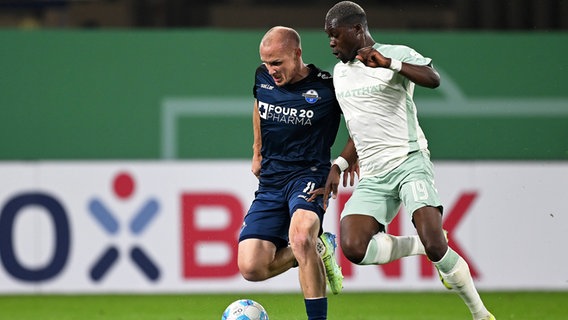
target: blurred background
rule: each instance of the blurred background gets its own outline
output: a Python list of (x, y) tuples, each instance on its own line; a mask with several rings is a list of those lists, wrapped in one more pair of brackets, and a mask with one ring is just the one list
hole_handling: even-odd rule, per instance
[[(325, 13), (336, 1), (217, 0), (203, 1), (160, 0), (0, 1), (0, 293), (137, 292), (182, 292), (263, 291), (266, 287), (244, 282), (236, 267), (236, 234), (258, 183), (250, 173), (252, 92), (255, 69), (259, 66), (258, 45), (263, 34), (275, 24), (297, 28), (302, 38), (304, 61), (331, 71), (336, 62), (323, 29)], [(450, 244), (468, 259), (479, 288), (486, 290), (568, 290), (564, 234), (568, 233), (568, 208), (565, 200), (568, 187), (568, 0), (361, 0), (376, 42), (408, 45), (431, 59), (443, 78), (438, 89), (415, 88), (415, 99), (437, 173), (436, 183), (446, 207), (446, 228), (450, 230)], [(346, 290), (442, 290), (434, 269), (426, 259), (412, 258), (380, 268), (357, 268), (340, 256), (346, 279)], [(326, 214), (325, 229), (336, 233), (339, 211), (352, 190), (345, 188)], [(268, 288), (276, 292), (299, 290), (294, 272), (275, 279)], [(412, 223), (401, 218), (389, 230), (396, 234), (415, 233)], [(342, 126), (331, 156), (339, 153), (348, 134)], [(527, 252), (539, 252), (539, 260), (528, 257)]]
[[(325, 13), (336, 1), (213, 0), (209, 1), (154, 0), (42, 1), (22, 0), (16, 1), (0, 0), (0, 66), (2, 71), (0, 94), (3, 115), (0, 119), (0, 133), (11, 138), (0, 140), (0, 159), (148, 159), (171, 158), (195, 159), (222, 158), (249, 158), (249, 115), (253, 72), (258, 64), (258, 42), (264, 31), (275, 25), (287, 25), (302, 32), (305, 60), (331, 71), (334, 63), (323, 28)], [(434, 159), (567, 159), (566, 143), (557, 137), (568, 137), (563, 100), (567, 94), (565, 53), (567, 49), (568, 0), (451, 0), (359, 1), (366, 11), (376, 42), (407, 44), (432, 59), (444, 76), (440, 90), (417, 89), (416, 100), (433, 98), (434, 109), (427, 104), (421, 112), (422, 122), (430, 138)], [(231, 99), (230, 117), (195, 115), (178, 117), (171, 114), (172, 104), (190, 102), (200, 98)], [(505, 97), (507, 101), (465, 105), (468, 97), (474, 101)], [(220, 115), (226, 103), (213, 107), (209, 101), (207, 110)], [(527, 131), (528, 126), (541, 133), (538, 137)], [(446, 101), (446, 111), (434, 98)], [(221, 144), (225, 146), (222, 150), (209, 147)], [(223, 135), (215, 129), (219, 127), (224, 129)], [(497, 113), (508, 117), (496, 118)], [(346, 137), (343, 129), (339, 138)]]
[[(297, 28), (322, 28), (322, 19), (317, 19), (337, 1), (321, 0), (308, 1), (296, 0), (283, 1), (269, 0), (221, 0), (199, 1), (167, 0), (36, 0), (1, 0), (0, 26), (13, 27), (78, 28), (185, 28), (189, 27), (226, 28), (265, 28), (277, 19), (284, 25), (293, 25)], [(385, 0), (375, 1), (363, 0), (358, 3), (364, 7), (370, 20), (383, 29), (487, 30), (559, 30), (568, 28), (568, 3), (563, 0)]]

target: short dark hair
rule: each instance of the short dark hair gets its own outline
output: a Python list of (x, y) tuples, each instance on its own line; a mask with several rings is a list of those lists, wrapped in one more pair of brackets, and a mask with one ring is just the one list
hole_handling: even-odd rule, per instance
[(355, 3), (350, 1), (341, 1), (333, 6), (328, 12), (326, 16), (326, 23), (335, 20), (340, 25), (349, 25), (362, 24), (365, 28), (367, 25), (367, 21), (366, 14), (362, 7)]

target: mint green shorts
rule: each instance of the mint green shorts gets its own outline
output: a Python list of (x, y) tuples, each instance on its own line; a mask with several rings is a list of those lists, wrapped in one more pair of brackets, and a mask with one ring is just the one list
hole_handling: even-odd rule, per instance
[(383, 176), (374, 176), (361, 179), (350, 198), (346, 203), (340, 218), (353, 214), (359, 214), (373, 216), (377, 221), (386, 226), (397, 216), (402, 203), (411, 219), (414, 211), (422, 207), (429, 206), (438, 207), (442, 213), (443, 209), (434, 182), (433, 165), (426, 150), (411, 153), (406, 160), (396, 168)]

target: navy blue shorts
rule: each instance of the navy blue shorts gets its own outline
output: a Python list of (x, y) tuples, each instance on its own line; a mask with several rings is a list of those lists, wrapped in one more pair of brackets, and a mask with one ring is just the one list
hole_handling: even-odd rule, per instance
[(314, 177), (305, 177), (291, 181), (280, 189), (263, 190), (259, 190), (255, 193), (255, 197), (248, 212), (245, 217), (243, 225), (240, 232), (239, 241), (251, 238), (260, 239), (270, 241), (280, 248), (288, 246), (288, 236), (291, 218), (294, 212), (298, 209), (303, 209), (315, 212), (320, 217), (320, 234), (324, 215), (323, 202), (323, 198), (321, 195), (311, 202), (306, 201), (310, 198), (308, 192), (323, 186), (325, 180), (320, 176)]

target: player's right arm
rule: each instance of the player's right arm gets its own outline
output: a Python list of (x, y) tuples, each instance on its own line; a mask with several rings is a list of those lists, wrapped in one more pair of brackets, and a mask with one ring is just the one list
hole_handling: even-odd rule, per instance
[(251, 170), (254, 175), (258, 178), (260, 176), (262, 157), (261, 152), (262, 142), (261, 138), (260, 121), (260, 117), (258, 109), (258, 100), (255, 99), (252, 117), (253, 129), (253, 148), (252, 165)]

